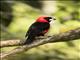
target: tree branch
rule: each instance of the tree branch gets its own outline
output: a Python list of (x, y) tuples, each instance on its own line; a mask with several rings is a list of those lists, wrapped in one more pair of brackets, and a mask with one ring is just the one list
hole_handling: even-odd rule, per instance
[(25, 45), (18, 47), (11, 51), (6, 53), (7, 54), (1, 54), (1, 58), (2, 58), (15, 54), (23, 52), (32, 48), (35, 47), (48, 43), (60, 42), (71, 41), (77, 39), (79, 39), (80, 37), (80, 28), (73, 30), (60, 34), (51, 36), (52, 37), (48, 37), (45, 39), (41, 39), (35, 40), (32, 44), (26, 45)]
[(7, 40), (5, 41), (1, 41), (0, 48), (4, 47), (13, 46), (18, 46), (21, 40)]

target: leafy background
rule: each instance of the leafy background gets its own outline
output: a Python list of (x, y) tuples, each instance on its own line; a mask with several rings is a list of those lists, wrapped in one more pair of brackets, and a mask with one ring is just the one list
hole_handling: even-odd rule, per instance
[[(61, 1), (63, 0), (59, 0), (48, 2), (50, 1), (44, 0), (46, 1), (34, 0), (15, 0), (11, 1), (5, 0), (1, 0), (0, 3), (1, 3), (0, 12), (1, 19), (0, 21), (1, 27), (0, 32), (1, 30), (1, 40), (18, 39), (22, 39), (26, 38), (24, 37), (30, 25), (40, 16), (45, 15), (52, 16), (56, 18), (56, 20), (52, 27), (51, 28), (51, 29), (47, 35), (59, 34), (76, 28), (80, 27), (80, 1), (76, 0), (71, 0), (67, 1), (65, 0)], [(52, 43), (50, 43), (43, 45), (33, 48), (28, 51), (24, 52), (23, 53), (14, 55), (15, 56), (8, 57), (5, 59), (3, 60), (79, 60), (80, 58), (80, 41), (79, 41), (80, 39), (79, 39), (75, 41), (64, 42)], [(4, 53), (11, 50), (15, 48), (16, 47), (4, 47), (6, 48), (2, 48), (1, 51), (2, 52)], [(46, 5), (50, 5), (53, 9), (48, 12), (46, 12), (46, 9), (51, 9), (47, 6), (47, 7), (41, 3), (44, 3), (45, 5), (46, 2), (47, 1), (47, 4)], [(51, 11), (53, 12), (50, 12)]]

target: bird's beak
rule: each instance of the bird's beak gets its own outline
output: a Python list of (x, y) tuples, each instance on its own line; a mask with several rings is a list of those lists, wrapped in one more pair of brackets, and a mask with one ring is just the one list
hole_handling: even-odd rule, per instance
[(54, 20), (56, 20), (55, 16), (53, 19)]
[(55, 17), (54, 20), (56, 20)]

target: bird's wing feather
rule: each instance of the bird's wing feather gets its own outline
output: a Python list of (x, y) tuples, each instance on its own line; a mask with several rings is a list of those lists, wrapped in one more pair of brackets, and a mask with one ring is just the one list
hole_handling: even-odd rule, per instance
[(35, 22), (37, 23), (33, 23), (30, 27), (25, 36), (25, 37), (29, 35), (36, 35), (40, 33), (49, 28), (49, 24), (47, 23), (41, 23)]

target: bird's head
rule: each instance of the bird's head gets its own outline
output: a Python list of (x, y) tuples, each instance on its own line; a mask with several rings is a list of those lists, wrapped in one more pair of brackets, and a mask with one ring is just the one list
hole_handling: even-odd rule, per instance
[(38, 22), (45, 22), (50, 23), (52, 21), (57, 20), (55, 18), (46, 16), (42, 16), (40, 17), (35, 21)]

